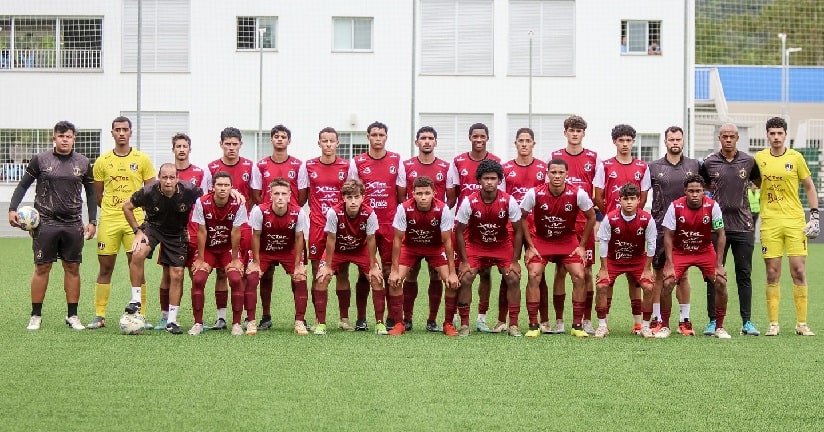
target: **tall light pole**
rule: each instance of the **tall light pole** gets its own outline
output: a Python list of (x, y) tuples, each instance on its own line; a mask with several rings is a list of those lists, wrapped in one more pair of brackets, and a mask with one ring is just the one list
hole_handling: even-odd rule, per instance
[(259, 61), (259, 120), (257, 138), (256, 136), (255, 158), (258, 158), (257, 149), (261, 148), (263, 133), (262, 119), (263, 95), (262, 89), (263, 77), (263, 37), (266, 32), (266, 28), (260, 27), (262, 28), (258, 28), (259, 54), (260, 52)]
[(533, 59), (533, 40), (534, 32), (531, 30), (528, 31), (529, 41), (529, 67), (528, 80), (529, 86), (528, 90), (529, 94), (528, 103), (528, 127), (532, 129), (532, 93)]
[(802, 51), (802, 48), (798, 47), (790, 48), (786, 48), (787, 33), (779, 33), (778, 36), (781, 40), (781, 61), (782, 59), (781, 88), (782, 117), (787, 118), (789, 114), (788, 106), (789, 98), (789, 59), (791, 53)]

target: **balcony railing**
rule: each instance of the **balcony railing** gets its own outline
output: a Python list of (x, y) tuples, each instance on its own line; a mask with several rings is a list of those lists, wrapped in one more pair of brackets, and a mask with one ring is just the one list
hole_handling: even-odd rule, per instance
[(28, 163), (2, 163), (0, 166), (0, 183), (17, 183), (22, 177), (25, 172)]
[(101, 69), (101, 50), (73, 49), (65, 49), (61, 50), (49, 49), (17, 49), (13, 50), (5, 49), (0, 49), (0, 69), (4, 70), (17, 69)]

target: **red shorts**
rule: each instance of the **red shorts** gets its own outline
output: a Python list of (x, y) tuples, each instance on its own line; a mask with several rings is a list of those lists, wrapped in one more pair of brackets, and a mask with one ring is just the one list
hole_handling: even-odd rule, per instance
[(324, 229), (325, 225), (315, 224), (310, 224), (309, 236), (306, 250), (308, 250), (308, 258), (311, 260), (320, 260), (325, 252), (327, 235)]
[[(591, 267), (595, 262), (595, 232), (593, 231), (590, 235), (585, 246), (586, 260), (586, 266)], [(582, 235), (585, 226), (585, 222), (576, 222), (575, 228), (579, 241)]]
[(690, 266), (697, 266), (701, 271), (704, 278), (708, 278), (712, 279), (715, 277), (716, 263), (716, 253), (712, 248), (705, 252), (692, 254), (673, 253), (672, 258), (675, 276), (675, 280), (680, 280)]
[(469, 267), (473, 269), (479, 269), (497, 266), (502, 273), (511, 267), (514, 250), (514, 246), (511, 242), (503, 245), (498, 249), (492, 250), (475, 247), (471, 244), (467, 244), (467, 256)]
[(386, 266), (391, 265), (392, 259), (392, 251), (394, 243), (394, 227), (390, 224), (388, 225), (380, 225), (378, 230), (375, 235), (377, 250), (379, 256), (382, 264)]
[(527, 264), (539, 263), (544, 264), (551, 262), (559, 264), (583, 264), (579, 256), (573, 253), (577, 246), (577, 242), (571, 240), (560, 244), (552, 243), (548, 240), (539, 237), (534, 243), (537, 250), (540, 256), (536, 256), (530, 259)]
[(230, 264), (232, 257), (230, 250), (219, 251), (213, 250), (206, 248), (204, 254), (203, 261), (209, 265), (213, 269), (224, 268)]
[(424, 249), (411, 247), (403, 245), (401, 249), (399, 260), (399, 265), (412, 268), (417, 263), (424, 259), (428, 262), (430, 268), (432, 269), (448, 265), (448, 261), (445, 254), (443, 247), (435, 249)]
[[(338, 273), (342, 266), (342, 265), (351, 263), (357, 266), (359, 272), (365, 275), (368, 275), (370, 270), (368, 257), (364, 249), (363, 253), (345, 254), (336, 251), (334, 255), (331, 263), (326, 263), (330, 266), (334, 273)], [(322, 257), (322, 261), (326, 261), (325, 253)], [(323, 262), (322, 265), (326, 265)]]
[(252, 235), (252, 231), (251, 227), (247, 224), (243, 224), (240, 229), (241, 237), (239, 250), (236, 255), (239, 260), (243, 263), (251, 262), (252, 258), (251, 245)]
[(622, 274), (626, 274), (637, 283), (642, 282), (651, 284), (653, 281), (643, 278), (642, 275), (645, 269), (644, 266), (646, 260), (635, 263), (617, 263), (613, 260), (607, 259), (608, 278), (596, 281), (598, 285), (605, 285), (611, 287), (613, 286), (616, 279)]
[(571, 254), (563, 255), (557, 254), (555, 255), (545, 255), (535, 256), (530, 259), (527, 263), (527, 265), (536, 263), (541, 264), (546, 264), (550, 262), (564, 265), (565, 264), (583, 264), (579, 256), (575, 254)]
[(284, 271), (288, 274), (293, 274), (295, 270), (295, 259), (294, 252), (284, 252), (277, 254), (272, 254), (260, 255), (260, 264), (261, 272), (264, 273), (270, 269), (272, 269), (279, 264), (283, 267)]

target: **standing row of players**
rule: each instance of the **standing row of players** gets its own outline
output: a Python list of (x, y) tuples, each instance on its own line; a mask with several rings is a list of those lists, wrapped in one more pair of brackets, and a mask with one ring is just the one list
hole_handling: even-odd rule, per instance
[[(416, 133), (419, 155), (402, 163), (398, 154), (385, 150), (388, 128), (379, 122), (368, 126), (369, 150), (348, 162), (337, 156), (338, 134), (329, 127), (319, 132), (320, 157), (302, 163), (287, 153), (291, 132), (281, 125), (271, 129), (273, 155), (256, 164), (239, 156), (240, 131), (229, 127), (220, 134), (223, 157), (201, 171), (187, 162), (191, 143), (184, 134), (173, 137), (176, 165), (161, 168), (161, 182), (151, 183), (151, 162), (128, 144), (131, 122), (120, 117), (112, 124), (116, 147), (95, 164), (95, 185), (103, 188), (99, 251), (105, 252), (106, 195), (111, 195), (110, 211), (121, 202), (128, 231), (138, 235), (130, 251), (140, 251), (138, 266), (132, 261), (132, 300), (126, 310), (135, 313), (145, 304), (141, 263), (158, 242), (172, 250), (161, 254), (165, 280), (161, 285), (162, 328), (180, 334), (176, 321), (184, 266), (169, 257), (180, 244), (156, 233), (174, 233), (174, 223), (159, 213), (141, 225), (138, 211), (164, 192), (180, 193), (178, 209), (195, 208), (190, 226), (193, 302), (196, 324), (189, 333), (198, 335), (203, 329), (203, 285), (211, 268), (219, 269), (216, 293), (218, 320), (213, 328), (226, 328), (227, 278), (232, 292), (232, 334), (242, 334), (241, 313), (247, 309), (246, 333), (255, 334), (256, 276), (262, 275), (263, 328), (271, 326), (271, 266), (281, 264), (291, 275), (296, 308), (295, 333), (309, 333), (303, 321), (307, 296), (306, 270), (303, 266), (303, 231), (308, 231), (308, 256), (313, 268), (312, 297), (318, 322), (313, 332), (325, 334), (326, 288), (335, 276), (342, 330), (367, 330), (366, 305), (371, 286), (378, 334), (400, 334), (410, 329), (421, 258), (428, 257), (430, 272), (428, 330), (468, 336), (472, 281), (481, 274), (477, 329), (520, 336), (517, 323), (520, 310), (520, 252), (525, 244), (528, 275), (526, 301), (530, 327), (527, 336), (563, 332), (564, 274), (569, 273), (573, 283), (573, 335), (604, 337), (608, 332), (606, 321), (615, 275), (628, 272), (634, 331), (647, 337), (668, 337), (671, 291), (677, 283), (681, 315), (679, 332), (693, 334), (689, 317), (689, 288), (683, 271), (690, 265), (699, 265), (716, 296), (707, 333), (729, 337), (722, 324), (726, 308), (724, 259), (727, 209), (747, 217), (746, 186), (722, 188), (735, 178), (760, 180), (757, 164), (728, 175), (682, 156), (683, 132), (675, 126), (666, 130), (667, 155), (650, 166), (632, 157), (635, 130), (620, 124), (611, 133), (618, 155), (602, 163), (595, 153), (582, 147), (587, 122), (575, 115), (563, 123), (568, 146), (553, 153), (549, 166), (533, 157), (534, 133), (525, 127), (516, 133), (517, 158), (501, 166), (487, 150), (488, 130), (482, 123), (471, 126), (468, 134), (473, 147), (450, 164), (435, 157), (436, 130), (425, 126)], [(600, 231), (602, 266), (598, 276), (598, 296), (594, 295), (591, 270), (594, 256), (593, 199), (607, 218)], [(485, 325), (490, 293), (489, 270), (494, 265), (502, 272), (498, 322), (491, 328)], [(633, 230), (644, 238), (632, 244), (617, 225), (647, 220), (642, 208), (651, 187), (655, 221)], [(716, 155), (730, 163), (745, 155), (736, 150), (737, 133), (733, 125), (725, 125), (720, 136), (723, 150)], [(143, 173), (145, 188), (131, 196), (115, 196), (128, 189), (115, 172), (97, 174), (97, 169)], [(358, 266), (360, 276), (356, 285), (357, 321), (353, 328), (348, 319), (350, 295), (347, 266), (351, 262)], [(543, 269), (550, 261), (557, 264), (552, 297), (557, 321), (551, 326), (548, 315), (548, 291)], [(706, 226), (680, 227), (688, 218), (665, 215), (695, 206), (710, 212), (699, 219)], [(744, 334), (759, 334), (749, 319), (749, 296), (740, 296), (747, 285), (737, 273)], [(730, 205), (719, 208), (703, 196), (704, 179), (691, 175), (701, 171), (717, 197), (729, 195)], [(99, 275), (96, 293), (97, 315), (89, 327), (105, 325), (105, 303)], [(447, 284), (446, 319), (441, 330), (436, 322), (444, 280)], [(206, 196), (200, 199), (175, 184), (178, 178), (200, 186)], [(773, 143), (771, 129), (782, 129), (786, 138), (786, 124), (767, 125), (772, 147), (787, 154), (782, 138)], [(800, 309), (799, 292), (797, 333), (811, 334)], [(713, 251), (714, 269), (694, 258)], [(591, 325), (592, 301), (597, 297), (598, 330)], [(645, 270), (644, 249), (656, 270), (654, 280)], [(770, 333), (777, 334), (777, 314), (770, 308)], [(700, 188), (702, 199), (675, 198)], [(743, 224), (752, 249), (752, 218)], [(622, 268), (623, 258), (635, 258), (639, 265)], [(457, 222), (453, 236), (451, 213), (448, 208), (457, 208)], [(389, 287), (387, 323), (383, 322), (386, 300), (384, 285)], [(101, 275), (110, 256), (100, 252)], [(806, 288), (793, 272), (796, 293)], [(309, 198), (309, 221), (300, 208)], [(132, 159), (115, 168), (115, 157)], [(652, 248), (651, 233), (659, 233), (656, 246)], [(710, 231), (718, 233), (714, 251)], [(455, 326), (450, 319), (457, 311), (460, 320)], [(260, 195), (265, 178), (269, 194)], [(778, 243), (778, 266), (784, 243)], [(527, 215), (527, 228), (522, 228), (522, 215)], [(797, 179), (809, 180), (800, 169)], [(641, 287), (651, 294), (641, 299)], [(453, 260), (453, 243), (458, 264)]]

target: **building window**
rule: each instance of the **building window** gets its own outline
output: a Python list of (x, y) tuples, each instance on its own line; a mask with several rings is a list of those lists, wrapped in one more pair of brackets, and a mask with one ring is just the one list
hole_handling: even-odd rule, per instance
[(0, 69), (101, 69), (102, 33), (102, 18), (64, 17), (0, 17)]
[(420, 72), (425, 75), (472, 75), (489, 76), (494, 74), (494, 40), (493, 0), (455, 0), (451, 1), (431, 0), (420, 0), (421, 41)]
[[(27, 165), (33, 155), (53, 148), (53, 129), (0, 129), (0, 182), (15, 183), (20, 180)], [(100, 154), (100, 146), (101, 130), (77, 130), (74, 150), (86, 156), (93, 163)]]
[(510, 0), (509, 17), (509, 75), (518, 76), (529, 76), (530, 54), (529, 47), (531, 31), (532, 33), (532, 76), (575, 76), (575, 0), (545, 0), (541, 1), (527, 0)]
[(659, 158), (660, 140), (660, 134), (637, 134), (636, 141), (633, 151), (635, 157), (644, 161), (650, 162)]
[(340, 142), (337, 152), (338, 156), (348, 160), (359, 154), (360, 154), (369, 150), (369, 144), (366, 132), (338, 132), (339, 144)]
[(621, 43), (620, 47), (622, 55), (644, 54), (649, 55), (662, 55), (661, 25), (661, 21), (625, 20), (621, 22)]
[(333, 51), (342, 51), (346, 52), (359, 51), (372, 51), (373, 25), (373, 18), (369, 17), (334, 17), (333, 20)]
[[(497, 150), (492, 148), (494, 133), (494, 114), (458, 114), (420, 113), (419, 118), (419, 127), (430, 126), (437, 130), (438, 144), (435, 150), (436, 156), (450, 162), (458, 155), (471, 150), (471, 144), (469, 140), (469, 127), (476, 123), (484, 123), (489, 129), (489, 138), (487, 150), (499, 156)], [(501, 143), (509, 141), (500, 139)]]
[[(190, 30), (190, 0), (142, 0), (142, 46), (141, 67), (143, 72), (189, 72)], [(123, 0), (122, 41), (122, 71), (127, 72), (137, 72), (138, 0)]]
[[(268, 50), (277, 50), (277, 17), (237, 17), (237, 25), (236, 46), (238, 50), (254, 50), (262, 48)], [(259, 28), (265, 30), (261, 38), (258, 32)]]
[(149, 156), (158, 170), (161, 164), (174, 162), (171, 139), (175, 134), (180, 132), (189, 133), (189, 112), (160, 112), (142, 111), (140, 129), (138, 134), (137, 116), (135, 112), (122, 112), (121, 115), (128, 117), (132, 122), (133, 133), (130, 144)]
[[(534, 156), (544, 162), (548, 161), (552, 151), (562, 148), (566, 148), (566, 139), (563, 134), (564, 130), (563, 126), (563, 122), (570, 115), (564, 114), (532, 114), (531, 127), (528, 114), (509, 114), (507, 118), (507, 124), (508, 133), (505, 138), (497, 140), (512, 144), (516, 138), (515, 134), (519, 128), (530, 127), (533, 131), (535, 135), (535, 145), (533, 151)], [(507, 148), (510, 153), (504, 160), (512, 159), (516, 157), (514, 146), (508, 146)], [(499, 155), (503, 159), (505, 155)]]
[(240, 151), (240, 156), (244, 157), (253, 161), (257, 161), (272, 153), (270, 134), (268, 130), (264, 130), (261, 134), (259, 131), (249, 130), (241, 130), (243, 144)]

